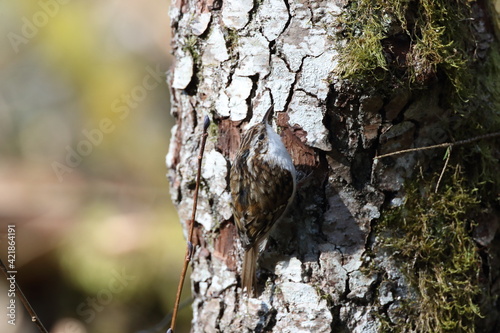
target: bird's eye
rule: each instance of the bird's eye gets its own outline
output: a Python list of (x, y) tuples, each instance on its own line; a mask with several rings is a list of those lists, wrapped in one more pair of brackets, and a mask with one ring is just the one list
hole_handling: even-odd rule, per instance
[(264, 135), (265, 137), (264, 133), (261, 133), (258, 137), (259, 141), (260, 140), (264, 139)]

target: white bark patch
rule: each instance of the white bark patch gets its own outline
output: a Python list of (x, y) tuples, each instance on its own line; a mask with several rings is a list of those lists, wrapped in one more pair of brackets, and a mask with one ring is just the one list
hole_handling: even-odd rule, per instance
[(174, 75), (172, 85), (173, 89), (185, 89), (190, 82), (193, 75), (193, 59), (191, 55), (185, 53), (181, 55), (177, 55), (176, 59), (177, 59), (174, 69)]
[[(174, 152), (176, 149), (177, 144), (175, 140), (170, 140), (170, 142), (168, 152), (165, 159), (166, 165), (168, 169), (172, 169), (174, 162)], [(176, 134), (178, 126), (177, 124), (172, 127), (171, 132), (171, 136), (173, 139), (176, 135)]]
[(199, 13), (193, 20), (190, 25), (192, 33), (197, 36), (203, 34), (206, 30), (210, 21), (211, 17), (211, 13), (210, 12), (207, 12), (203, 13)]
[(318, 56), (325, 52), (328, 39), (323, 28), (314, 26), (312, 20), (310, 9), (297, 4), (297, 6), (294, 10), (294, 14), (288, 27), (286, 33), (283, 37), (282, 44), (283, 52), (292, 71), (296, 71), (299, 70), (303, 58), (307, 56)]
[(369, 203), (364, 206), (363, 205), (362, 211), (366, 213), (366, 217), (371, 220), (380, 218), (380, 211), (378, 207), (372, 204)]
[(220, 63), (229, 59), (229, 55), (227, 51), (226, 44), (223, 34), (219, 26), (214, 26), (207, 40), (206, 47), (204, 52), (202, 58), (203, 63), (207, 65), (217, 65)]
[(238, 300), (236, 298), (236, 292), (230, 292), (225, 295), (224, 300), (224, 309), (222, 317), (219, 323), (219, 332), (231, 332), (234, 328), (234, 317), (235, 313), (238, 313), (238, 309), (236, 308), (238, 304)]
[(216, 329), (217, 325), (218, 318), (220, 311), (220, 301), (217, 299), (211, 299), (206, 302), (200, 315), (204, 319), (203, 324), (204, 322), (203, 333), (216, 333), (219, 331)]
[(302, 263), (299, 259), (295, 258), (289, 259), (291, 260), (281, 261), (276, 264), (275, 270), (275, 274), (279, 276), (284, 276), (292, 282), (302, 282)]
[(232, 211), (230, 203), (232, 199), (231, 200), (231, 195), (230, 193), (226, 191), (221, 194), (219, 202), (225, 203), (221, 206), (220, 204), (218, 207), (218, 213), (223, 219), (228, 220), (230, 219), (232, 215)]
[[(344, 262), (343, 266), (346, 271), (350, 273), (360, 269), (363, 263), (363, 257), (364, 249), (360, 248), (358, 248), (351, 254), (345, 254), (344, 257)], [(353, 245), (348, 247), (340, 247), (341, 250), (346, 252), (353, 249)], [(360, 233), (356, 236), (362, 236), (364, 235)]]
[(324, 116), (324, 106), (316, 106), (318, 100), (301, 91), (296, 91), (291, 101), (288, 114), (289, 116), (289, 122), (290, 126), (298, 125), (307, 132), (307, 143), (309, 146), (321, 149), (325, 151), (330, 151), (332, 148), (328, 138), (329, 132), (325, 127), (322, 121)]
[(274, 107), (275, 111), (284, 111), (287, 99), (290, 93), (291, 87), (295, 79), (295, 74), (289, 71), (287, 67), (285, 62), (279, 57), (275, 55), (272, 55), (271, 60), (271, 73), (268, 81), (267, 82), (267, 86), (271, 91), (273, 96), (274, 102)]
[(363, 230), (365, 224), (359, 223), (354, 219), (353, 215), (359, 215), (357, 212), (361, 211), (361, 207), (355, 199), (355, 193), (349, 189), (340, 189), (336, 194), (331, 196), (328, 201), (329, 205), (329, 210), (324, 214), (325, 222), (323, 226), (323, 230), (332, 244), (336, 244), (336, 248), (343, 253), (342, 259), (343, 265), (342, 266), (346, 272), (350, 273), (359, 269), (363, 262), (362, 258), (364, 251), (364, 247), (366, 240), (367, 230)]
[(323, 271), (328, 272), (326, 276), (333, 277), (331, 280), (320, 280), (323, 290), (333, 289), (330, 294), (335, 302), (341, 301), (340, 300), (345, 291), (346, 282), (348, 278), (348, 274), (342, 265), (342, 254), (337, 250), (335, 250), (334, 246), (330, 244), (318, 246), (321, 253), (318, 261)]
[(217, 196), (219, 196), (225, 191), (226, 185), (227, 168), (227, 164), (226, 160), (222, 154), (214, 150), (205, 153), (202, 167), (202, 176), (208, 183), (210, 191)]
[(380, 286), (379, 291), (379, 295), (378, 299), (381, 305), (385, 305), (394, 301), (394, 297), (391, 288), (391, 283), (386, 281), (383, 281)]
[[(243, 315), (244, 317), (243, 321), (244, 325), (249, 331), (254, 332), (256, 327), (258, 326), (261, 319), (258, 315), (254, 315), (265, 309), (271, 309), (272, 305), (267, 301), (255, 298), (249, 298), (240, 303), (239, 313)], [(247, 331), (246, 329), (241, 331)]]
[(255, 33), (255, 35), (251, 37), (240, 37), (239, 42), (238, 51), (240, 60), (238, 68), (237, 67), (234, 74), (241, 76), (251, 76), (259, 73), (262, 77), (267, 75), (269, 71), (270, 50), (268, 45), (269, 43), (263, 35), (259, 33)]
[(179, 20), (180, 15), (181, 11), (180, 10), (180, 6), (181, 0), (171, 0), (171, 3), (169, 11), (169, 16), (172, 22), (175, 22)]
[(229, 97), (226, 90), (221, 87), (227, 87), (230, 76), (230, 63), (226, 61), (217, 65), (212, 65), (208, 66), (203, 64), (202, 69), (202, 75), (203, 79), (198, 86), (198, 90), (204, 92), (204, 98), (197, 99), (198, 107), (198, 111), (202, 106), (207, 112), (212, 112), (215, 105), (216, 111), (222, 117), (229, 117), (230, 113), (229, 104)]
[(262, 121), (265, 114), (271, 105), (271, 98), (270, 94), (268, 90), (258, 91), (256, 95), (260, 95), (259, 102), (252, 105), (252, 117), (250, 121), (243, 127), (245, 131), (247, 130), (256, 124)]
[(332, 52), (326, 52), (318, 57), (308, 57), (304, 59), (301, 73), (297, 85), (297, 89), (301, 89), (316, 96), (321, 100), (326, 100), (329, 89), (328, 79), (330, 74), (337, 65), (336, 57), (336, 53)]
[(283, 302), (287, 304), (287, 308), (290, 309), (290, 313), (278, 312), (276, 319), (277, 321), (273, 331), (278, 332), (302, 333), (311, 332), (331, 332), (330, 324), (333, 318), (331, 313), (328, 308), (327, 301), (320, 298), (315, 288), (307, 284), (291, 282), (285, 282), (280, 287), (283, 297)]
[(229, 100), (229, 98), (225, 92), (226, 91), (221, 91), (218, 98), (215, 103), (216, 111), (221, 117), (229, 117), (230, 115)]
[(376, 281), (376, 275), (367, 276), (358, 270), (349, 274), (349, 287), (350, 291), (346, 298), (350, 299), (355, 298), (359, 299), (363, 299), (369, 291), (372, 284)]
[[(181, 158), (177, 166), (177, 170), (181, 176), (179, 185), (182, 190), (182, 195), (184, 199), (178, 203), (178, 207), (179, 219), (184, 223), (190, 219), (192, 214), (193, 198), (194, 190), (190, 189), (192, 182), (196, 179), (197, 161), (197, 156), (195, 155), (188, 154), (184, 151), (185, 147), (183, 145), (179, 154)], [(207, 194), (201, 188), (199, 197), (196, 217), (196, 221), (202, 225), (205, 230), (211, 230), (213, 223), (214, 223)], [(187, 239), (187, 229), (184, 229), (184, 235)], [(184, 129), (178, 127), (177, 131), (183, 131)]]
[(302, 36), (303, 40), (300, 40), (300, 34), (293, 41), (293, 39), (283, 45), (284, 53), (286, 56), (287, 61), (293, 71), (298, 71), (302, 62), (302, 59), (307, 56), (319, 56), (324, 52), (326, 43), (325, 36), (319, 35), (306, 36)]
[(229, 28), (240, 29), (244, 27), (248, 22), (249, 18), (248, 13), (253, 7), (253, 0), (224, 0), (222, 8), (222, 20), (225, 25)]
[(209, 281), (212, 277), (212, 276), (209, 270), (209, 264), (206, 259), (202, 256), (200, 256), (200, 250), (199, 246), (197, 249), (198, 249), (195, 254), (199, 259), (200, 257), (200, 266), (204, 266), (205, 269), (195, 270), (192, 271), (191, 275), (191, 279), (196, 279), (196, 281), (203, 282)]
[(208, 290), (208, 294), (217, 294), (233, 285), (236, 285), (237, 283), (235, 272), (229, 271), (227, 268), (222, 262), (217, 260), (218, 261), (214, 261), (214, 268), (221, 272), (221, 274), (214, 275), (212, 279), (211, 284)]
[(380, 332), (380, 323), (378, 319), (373, 317), (373, 310), (368, 306), (361, 306), (357, 307), (353, 306), (347, 307), (341, 307), (340, 312), (340, 316), (341, 320), (347, 323), (346, 326), (350, 329), (349, 331), (353, 333), (376, 333)]
[(252, 88), (252, 80), (247, 77), (237, 76), (233, 76), (232, 81), (229, 87), (228, 86), (227, 92), (229, 99), (229, 106), (231, 114), (230, 116), (232, 121), (240, 121), (246, 118), (248, 110), (248, 106), (246, 100), (249, 96)]
[(284, 1), (282, 0), (272, 0), (268, 1), (264, 1), (258, 10), (257, 16), (257, 20), (261, 21), (262, 27), (262, 32), (265, 37), (270, 41), (275, 40), (283, 31), (289, 18), (288, 10)]
[[(198, 200), (198, 204), (196, 216), (196, 222), (200, 223), (206, 231), (211, 230), (214, 224), (213, 217), (210, 212), (211, 212), (210, 207), (208, 200), (205, 196), (200, 194)], [(193, 198), (187, 198), (179, 204), (179, 217), (182, 221), (186, 221), (190, 219), (192, 210), (193, 202)], [(187, 239), (187, 234), (185, 230), (185, 236)]]

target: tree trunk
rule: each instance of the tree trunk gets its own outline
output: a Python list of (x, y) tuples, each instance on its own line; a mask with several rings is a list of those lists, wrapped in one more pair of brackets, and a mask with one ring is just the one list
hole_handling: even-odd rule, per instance
[[(490, 74), (498, 70), (498, 48), (486, 2), (442, 1), (435, 5), (422, 1), (375, 3), (365, 1), (209, 0), (178, 0), (172, 2), (173, 52), (177, 60), (170, 74), (172, 114), (177, 118), (167, 159), (173, 200), (185, 227), (190, 218), (202, 121), (206, 114), (212, 119), (203, 165), (194, 243), (196, 248), (192, 264), (193, 332), (499, 332), (498, 310), (499, 246), (495, 244), (498, 219), (498, 147), (494, 141), (479, 141), (453, 149), (447, 161), (444, 149), (432, 149), (376, 159), (376, 155), (473, 137), (499, 129), (498, 89)], [(280, 220), (259, 260), (257, 298), (249, 298), (242, 293), (239, 276), (243, 252), (232, 217), (228, 182), (230, 165), (237, 151), (242, 133), (262, 116), (270, 104), (274, 100), (274, 124), (292, 157), (298, 173), (297, 195), (290, 211)]]

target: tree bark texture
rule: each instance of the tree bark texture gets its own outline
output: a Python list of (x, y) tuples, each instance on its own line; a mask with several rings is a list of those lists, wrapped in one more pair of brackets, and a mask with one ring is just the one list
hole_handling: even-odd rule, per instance
[[(173, 37), (173, 51), (176, 61), (168, 77), (171, 87), (172, 113), (176, 119), (167, 160), (172, 196), (183, 225), (189, 224), (203, 116), (208, 115), (212, 120), (203, 165), (194, 243), (196, 247), (192, 262), (193, 320), (192, 332), (381, 332), (407, 317), (399, 301), (405, 299), (420, 300), (390, 251), (378, 249), (380, 235), (373, 230), (385, 207), (401, 206), (405, 200), (405, 182), (428, 170), (440, 171), (443, 167), (443, 149), (411, 153), (380, 160), (373, 159), (378, 154), (450, 141), (448, 124), (451, 114), (441, 103), (443, 93), (438, 80), (416, 93), (406, 87), (387, 93), (381, 93), (373, 86), (354, 86), (337, 76), (339, 52), (348, 41), (337, 33), (348, 1), (265, 0), (261, 1), (239, 0), (174, 0), (171, 6)], [(274, 102), (275, 126), (292, 157), (298, 173), (297, 195), (292, 207), (275, 228), (259, 261), (258, 298), (249, 298), (243, 295), (239, 283), (242, 251), (232, 217), (228, 180), (230, 167), (244, 130), (260, 119), (271, 103), (271, 93)], [(492, 320), (490, 328), (499, 324)]]

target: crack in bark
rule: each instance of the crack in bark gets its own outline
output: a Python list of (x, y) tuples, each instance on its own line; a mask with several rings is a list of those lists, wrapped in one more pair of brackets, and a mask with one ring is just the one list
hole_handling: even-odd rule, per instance
[(276, 39), (277, 39), (281, 36), (283, 32), (287, 30), (289, 26), (292, 19), (292, 16), (290, 12), (290, 5), (288, 1), (289, 0), (283, 0), (284, 3), (287, 9), (288, 17), (288, 18), (287, 22), (286, 22), (284, 27), (280, 34), (281, 35), (278, 35)]
[(284, 111), (288, 110), (288, 109), (293, 97), (295, 89), (295, 85), (296, 85), (298, 81), (298, 77), (300, 73), (301, 72), (305, 57), (302, 58), (301, 63), (297, 72), (293, 72), (290, 67), (286, 59), (287, 58), (280, 55), (277, 56), (284, 62), (287, 69), (290, 73), (294, 73), (294, 81), (291, 83), (289, 91), (288, 90), (286, 101), (284, 107)]
[(271, 306), (270, 308), (266, 309), (267, 306), (263, 303), (261, 305), (262, 310), (258, 310), (258, 314), (262, 314), (261, 315), (257, 324), (255, 328), (255, 332), (259, 333), (260, 332), (272, 332), (272, 328), (275, 326), (276, 322), (277, 310), (273, 307)]

